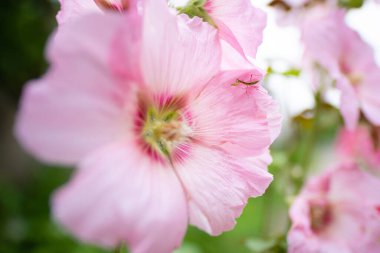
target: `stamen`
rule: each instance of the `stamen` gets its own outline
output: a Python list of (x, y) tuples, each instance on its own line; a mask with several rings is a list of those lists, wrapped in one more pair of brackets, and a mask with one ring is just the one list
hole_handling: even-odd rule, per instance
[(325, 203), (312, 203), (310, 207), (310, 211), (311, 227), (314, 232), (318, 233), (325, 229), (331, 222), (332, 220), (332, 215), (331, 206)]
[(139, 111), (144, 111), (143, 116), (139, 113), (137, 114), (140, 119), (141, 116), (141, 124), (137, 122), (136, 127), (137, 133), (141, 138), (143, 149), (149, 151), (149, 156), (152, 156), (152, 152), (156, 154), (153, 158), (160, 157), (167, 161), (172, 162), (178, 152), (177, 148), (184, 144), (189, 140), (191, 131), (190, 127), (186, 124), (186, 119), (181, 116), (179, 110), (183, 104), (178, 102), (184, 99), (171, 98), (165, 99), (164, 104), (160, 99), (158, 105), (150, 100), (141, 98), (140, 101)]

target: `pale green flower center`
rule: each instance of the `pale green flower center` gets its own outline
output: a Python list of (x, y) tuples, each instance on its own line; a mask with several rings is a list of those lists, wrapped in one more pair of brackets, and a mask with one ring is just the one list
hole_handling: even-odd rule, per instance
[(170, 158), (173, 151), (178, 144), (183, 142), (187, 140), (188, 136), (187, 137), (186, 125), (181, 119), (180, 115), (177, 110), (172, 109), (160, 110), (150, 107), (147, 111), (142, 131), (142, 135), (145, 142), (154, 150), (165, 157)]

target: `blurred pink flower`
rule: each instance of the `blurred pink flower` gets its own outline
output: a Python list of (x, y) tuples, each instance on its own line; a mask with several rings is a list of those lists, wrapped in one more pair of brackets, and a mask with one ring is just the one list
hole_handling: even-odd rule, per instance
[(322, 1), (318, 0), (273, 0), (268, 4), (276, 10), (276, 18), (278, 25), (283, 26), (301, 26), (305, 19), (311, 18), (309, 17), (317, 14), (320, 12), (325, 12), (337, 8), (336, 1), (334, 0), (326, 0)]
[(341, 166), (334, 170), (327, 171), (320, 176), (312, 179), (306, 185), (291, 207), (290, 214), (292, 225), (288, 235), (289, 253), (355, 253), (359, 252), (368, 253), (380, 252), (380, 193), (380, 179), (362, 171), (354, 164), (341, 165)]
[(340, 108), (347, 128), (351, 130), (355, 128), (357, 124), (361, 110), (366, 118), (374, 125), (380, 125), (380, 96), (376, 95), (380, 93), (380, 69), (376, 64), (373, 51), (360, 37), (358, 33), (349, 28), (344, 21), (345, 11), (335, 10), (334, 11), (324, 12), (307, 19), (302, 25), (301, 31), (304, 44), (306, 57), (315, 62), (325, 69), (336, 82), (336, 87), (341, 91)]
[(377, 129), (373, 129), (375, 135), (371, 136), (370, 128), (363, 125), (359, 125), (355, 130), (351, 131), (347, 129), (342, 129), (339, 134), (337, 140), (337, 150), (340, 155), (344, 161), (351, 161), (356, 162), (363, 166), (371, 171), (379, 173), (380, 169), (380, 148), (377, 146), (380, 142), (380, 131)]
[(236, 86), (237, 80), (248, 81), (254, 70), (220, 71), (221, 50), (216, 30), (198, 18), (188, 19), (185, 15), (173, 16), (162, 1), (146, 0), (142, 17), (135, 15), (87, 15), (63, 26), (51, 42), (47, 53), (52, 66), (44, 77), (29, 84), (24, 92), (16, 127), (17, 137), (26, 149), (38, 158), (47, 162), (77, 165), (78, 169), (70, 182), (56, 193), (53, 199), (53, 212), (56, 219), (71, 232), (83, 240), (111, 247), (125, 240), (133, 253), (169, 253), (182, 242), (188, 222), (215, 236), (234, 227), (236, 217), (240, 215), (248, 198), (262, 195), (272, 180), (272, 175), (266, 171), (271, 159), (268, 148), (279, 133), (281, 120), (276, 103), (259, 84), (247, 87), (242, 83)]
[(72, 21), (81, 16), (92, 13), (101, 13), (107, 11), (115, 11), (120, 12), (131, 8), (135, 8), (138, 0), (59, 0), (61, 5), (61, 9), (57, 15), (57, 20), (59, 24), (63, 24), (69, 21)]

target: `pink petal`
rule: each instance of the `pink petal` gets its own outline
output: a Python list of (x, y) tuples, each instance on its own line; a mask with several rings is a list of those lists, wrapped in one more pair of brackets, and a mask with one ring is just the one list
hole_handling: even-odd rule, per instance
[[(56, 163), (71, 164), (76, 162), (89, 152), (111, 141), (122, 134), (126, 125), (123, 109), (129, 95), (127, 83), (122, 86), (110, 77), (107, 65), (107, 54), (104, 48), (108, 48), (107, 44), (111, 41), (111, 35), (114, 27), (114, 20), (90, 16), (81, 22), (63, 27), (60, 32), (51, 43), (50, 48), (55, 51), (49, 53), (53, 65), (45, 77), (28, 85), (24, 92), (15, 130), (19, 140), (27, 150), (44, 161)], [(92, 25), (103, 31), (103, 38), (98, 38), (96, 30), (90, 29)]]
[(352, 130), (356, 128), (359, 118), (360, 114), (359, 109), (359, 101), (356, 93), (354, 89), (351, 85), (346, 79), (345, 77), (341, 77), (341, 78), (337, 80), (337, 88), (341, 91), (340, 106), (340, 110), (344, 119), (345, 123), (345, 126), (350, 130)]
[(336, 148), (338, 152), (342, 157), (346, 161), (361, 161), (363, 158), (367, 162), (371, 163), (376, 155), (374, 147), (371, 138), (370, 133), (370, 129), (367, 128), (361, 125), (360, 125), (353, 131), (349, 131), (347, 128), (341, 129), (337, 138), (337, 143)]
[(281, 117), (278, 109), (275, 103), (263, 88), (258, 83), (250, 87), (240, 84), (233, 86), (237, 79), (248, 82), (262, 79), (259, 72), (252, 70), (250, 71), (232, 71), (224, 72), (214, 78), (191, 104), (188, 109), (188, 113), (192, 115), (194, 138), (209, 146), (216, 146), (236, 155), (244, 156), (263, 154), (278, 134), (281, 123)]
[(262, 41), (263, 31), (266, 25), (266, 14), (262, 11), (252, 6), (251, 1), (247, 0), (208, 0), (205, 5), (206, 10), (218, 27), (221, 37), (231, 44), (237, 51), (243, 50), (246, 55), (255, 58), (257, 50)]
[(192, 90), (208, 82), (219, 70), (221, 54), (216, 30), (206, 23), (202, 22), (200, 18), (189, 19), (186, 15), (177, 15), (170, 13), (166, 1), (148, 0), (145, 3), (144, 22), (144, 31), (143, 38), (141, 66), (146, 85), (155, 92), (159, 93), (180, 94), (189, 90)]
[(345, 53), (345, 49), (342, 42), (344, 39), (342, 35), (342, 29), (346, 28), (344, 22), (345, 12), (340, 10), (326, 12), (326, 10), (322, 10), (318, 15), (309, 17), (302, 23), (301, 30), (302, 38), (305, 48), (305, 55), (313, 59), (313, 61), (318, 62), (323, 67), (329, 71), (333, 78), (336, 78), (340, 71), (338, 63), (340, 59), (341, 55)]
[(341, 28), (342, 43), (341, 43), (346, 50), (342, 52), (341, 60), (346, 64), (354, 71), (360, 73), (364, 73), (365, 74), (371, 70), (376, 72), (376, 64), (374, 56), (374, 52), (370, 46), (362, 39), (358, 33), (350, 28), (344, 24)]
[(50, 63), (62, 65), (64, 64), (72, 64), (77, 60), (86, 60), (93, 64), (99, 64), (99, 67), (105, 68), (109, 65), (110, 59), (111, 46), (116, 37), (116, 33), (120, 30), (124, 20), (120, 15), (104, 15), (90, 14), (83, 17), (79, 17), (75, 22), (71, 22), (59, 28), (52, 37), (51, 37), (47, 47), (47, 57)]
[(369, 72), (365, 72), (365, 79), (359, 88), (359, 93), (361, 104), (362, 109), (364, 114), (369, 121), (375, 125), (380, 126), (380, 96), (378, 95), (380, 92), (380, 68), (376, 68)]
[[(358, 166), (354, 165), (343, 166), (338, 170), (334, 171), (334, 174), (330, 183), (330, 198), (336, 201), (349, 201), (352, 203), (360, 203), (361, 207), (370, 206), (376, 206), (380, 205), (380, 179), (372, 175), (361, 170)], [(348, 188), (347, 186), (353, 186)]]
[[(230, 70), (242, 70), (247, 69), (245, 70), (251, 69), (256, 67), (243, 55), (241, 54), (234, 48), (230, 44), (223, 40), (220, 41), (222, 52), (223, 58), (222, 56), (221, 70), (225, 71)], [(264, 75), (264, 72), (262, 72), (262, 75)]]
[(142, 18), (136, 12), (132, 12), (124, 16), (125, 20), (123, 25), (117, 33), (117, 35), (112, 43), (112, 50), (110, 58), (110, 62), (113, 73), (117, 76), (123, 80), (129, 80), (134, 81), (138, 84), (143, 83), (143, 78), (141, 75), (140, 64), (141, 60), (140, 58), (141, 51), (142, 29)]
[(63, 24), (69, 21), (72, 21), (79, 17), (83, 16), (90, 13), (101, 13), (101, 9), (97, 6), (94, 0), (59, 0), (61, 5), (61, 9), (58, 13), (57, 16), (57, 20), (59, 24)]
[(85, 159), (71, 181), (56, 193), (53, 200), (53, 212), (55, 217), (62, 225), (81, 239), (93, 243), (100, 244), (106, 247), (116, 247), (119, 243), (126, 242), (132, 253), (168, 253), (180, 245), (187, 227), (187, 207), (184, 194), (180, 183), (170, 167), (163, 167), (151, 161), (138, 152), (138, 148), (129, 143), (113, 144), (94, 153)]
[(190, 223), (213, 235), (217, 235), (225, 231), (233, 228), (235, 224), (235, 218), (240, 215), (249, 197), (259, 196), (262, 195), (272, 180), (272, 175), (266, 171), (267, 161), (263, 160), (266, 156), (247, 159), (245, 158), (237, 159), (233, 156), (216, 148), (212, 149), (197, 145), (189, 150), (189, 156), (181, 163), (175, 165), (176, 171), (184, 186), (187, 192), (189, 208)]

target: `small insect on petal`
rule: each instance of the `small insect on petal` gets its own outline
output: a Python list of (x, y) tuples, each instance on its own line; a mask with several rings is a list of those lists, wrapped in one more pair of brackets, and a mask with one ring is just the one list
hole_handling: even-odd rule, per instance
[(116, 11), (121, 12), (127, 10), (129, 7), (129, 0), (116, 0), (118, 1), (110, 0), (94, 0), (94, 1), (101, 9), (106, 10)]
[(260, 79), (252, 81), (252, 76), (251, 74), (250, 80), (249, 82), (243, 81), (239, 79), (235, 79), (237, 80), (232, 84), (230, 85), (233, 86), (239, 86), (237, 85), (242, 84), (246, 86), (252, 86), (260, 82)]

